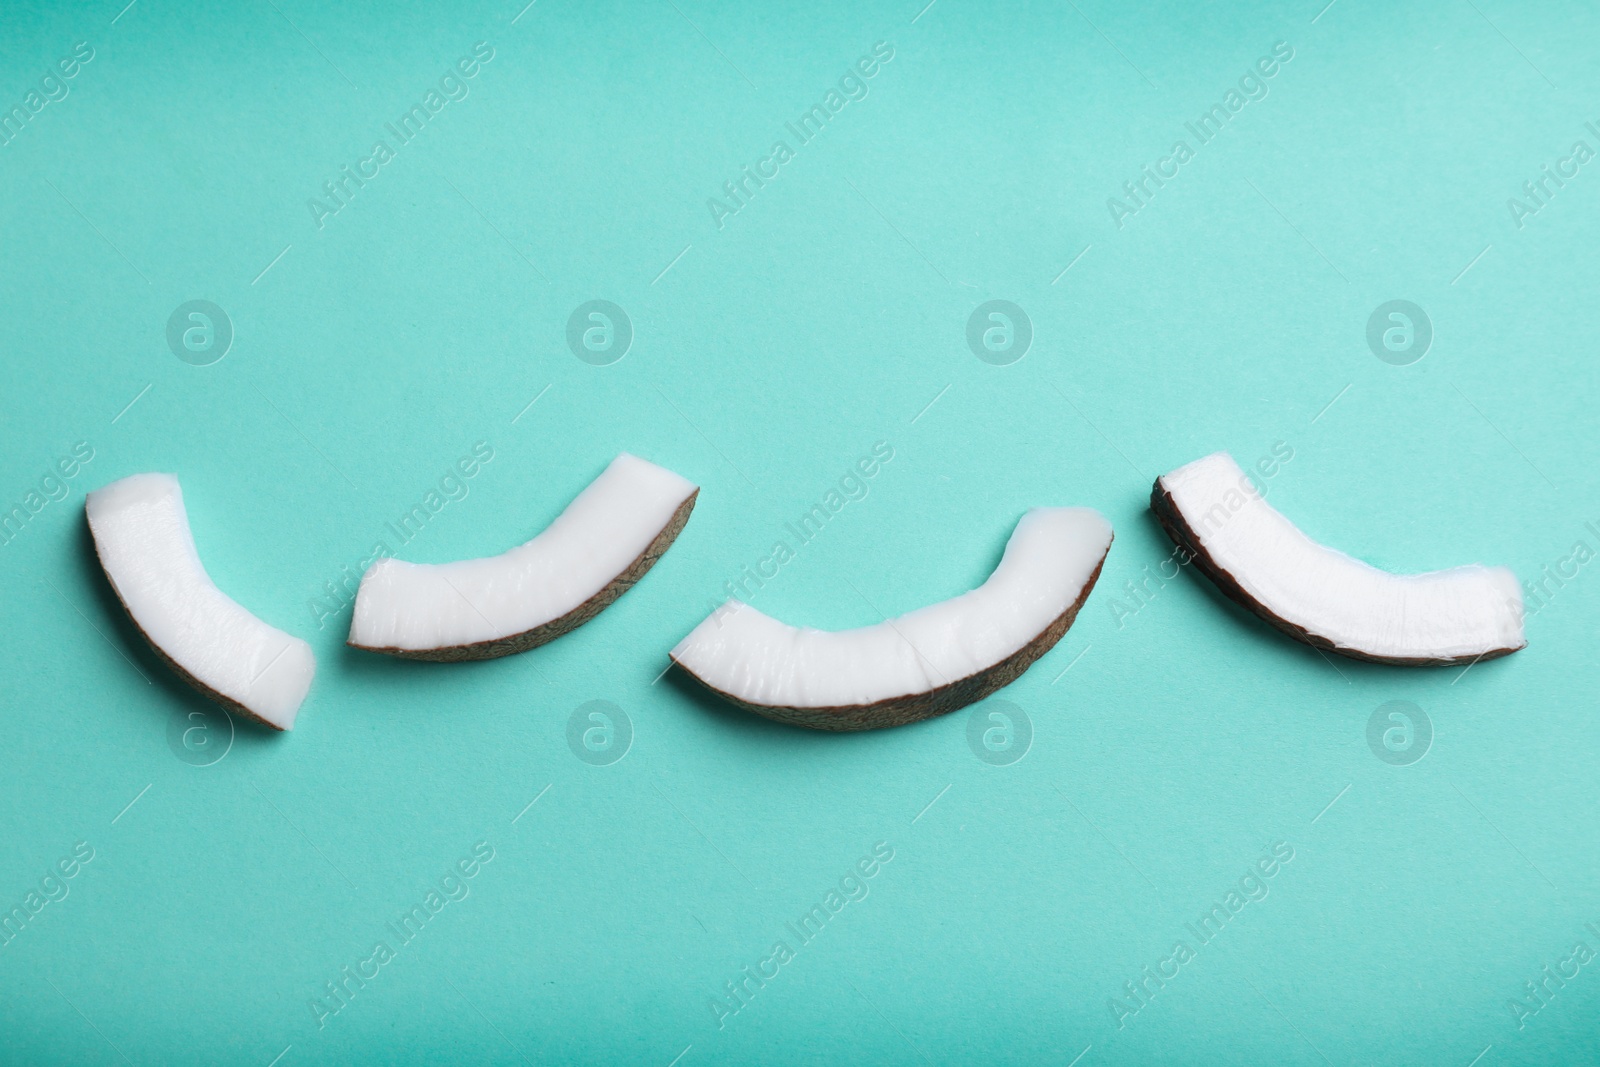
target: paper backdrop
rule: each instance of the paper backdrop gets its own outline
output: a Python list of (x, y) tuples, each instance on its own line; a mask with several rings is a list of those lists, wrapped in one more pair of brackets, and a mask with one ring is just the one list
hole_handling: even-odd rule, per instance
[[(182, 3), (11, 4), (0, 17), (0, 467), (4, 754), (0, 791), (0, 1046), (25, 1064), (608, 1063), (677, 1064), (1542, 1064), (1592, 1061), (1600, 1003), (1595, 700), (1600, 484), (1595, 463), (1600, 15), (1581, 3), (841, 3)], [(667, 669), (666, 651), (731, 591), (791, 624), (861, 626), (964, 591), (987, 575), (1019, 516), (1033, 505), (1092, 505), (1117, 529), (1101, 582), (1063, 642), (987, 705), (904, 729), (834, 737), (777, 726), (715, 702)], [(1154, 476), (1219, 448), (1259, 471), (1270, 501), (1322, 542), (1402, 573), (1483, 561), (1530, 582), (1526, 651), (1464, 670), (1409, 670), (1328, 659), (1263, 627), (1182, 567), (1146, 507)], [(499, 552), (535, 534), (622, 449), (674, 469), (703, 486), (691, 523), (657, 568), (593, 623), (533, 653), (474, 665), (415, 664), (345, 649), (351, 591), (375, 553), (430, 563)], [(314, 644), (319, 674), (291, 735), (221, 718), (141, 645), (98, 570), (81, 513), (86, 490), (152, 469), (181, 477), (200, 554), (218, 585), (265, 620)]]

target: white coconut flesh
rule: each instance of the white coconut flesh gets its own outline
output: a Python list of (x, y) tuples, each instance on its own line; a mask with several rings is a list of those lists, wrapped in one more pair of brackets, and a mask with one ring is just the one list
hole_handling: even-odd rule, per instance
[(698, 488), (679, 474), (624, 452), (578, 495), (556, 520), (531, 540), (498, 556), (429, 565), (384, 558), (371, 565), (359, 585), (348, 644), (378, 650), (421, 651), (458, 648), (511, 639), (568, 615), (605, 590), (635, 563), (665, 529)]
[(131, 618), (156, 649), (202, 692), (279, 730), (291, 730), (316, 670), (310, 645), (267, 624), (216, 588), (198, 557), (178, 480), (170, 474), (149, 473), (130, 476), (87, 494), (87, 518), (104, 571)]
[(1010, 537), (998, 566), (980, 588), (875, 625), (835, 632), (787, 625), (733, 599), (701, 623), (671, 652), (672, 659), (711, 688), (748, 704), (779, 708), (850, 708), (928, 693), (992, 668), (1029, 645), (1080, 601), (1108, 551), (1113, 535), (1110, 523), (1096, 511), (1084, 508), (1035, 508), (1025, 514)]
[(1363, 658), (1397, 662), (1452, 663), (1524, 648), (1521, 589), (1509, 568), (1472, 565), (1413, 575), (1395, 575), (1312, 540), (1262, 498), (1251, 481), (1228, 454), (1220, 451), (1162, 476), (1158, 482), (1212, 566), (1230, 578), (1248, 599), (1278, 620), (1340, 652)]

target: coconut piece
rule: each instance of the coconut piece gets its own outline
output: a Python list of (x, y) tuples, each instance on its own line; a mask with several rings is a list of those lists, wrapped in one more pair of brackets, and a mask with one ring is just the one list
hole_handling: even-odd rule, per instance
[(1525, 647), (1522, 593), (1514, 574), (1508, 568), (1471, 565), (1415, 575), (1393, 575), (1312, 540), (1262, 498), (1253, 483), (1226, 452), (1217, 452), (1157, 478), (1150, 507), (1170, 537), (1227, 596), (1292, 638), (1351, 658), (1401, 665), (1458, 665), (1505, 655)]
[(87, 494), (86, 514), (100, 563), (129, 616), (160, 658), (191, 686), (224, 707), (278, 730), (291, 730), (316, 670), (312, 650), (306, 642), (268, 625), (221, 592), (210, 579), (197, 554), (178, 481), (172, 474), (147, 473), (130, 476)]
[(671, 651), (671, 660), (709, 689), (740, 707), (779, 721), (820, 730), (853, 731), (900, 725), (955, 711), (1008, 685), (1054, 645), (1069, 628), (1097, 579), (1114, 535), (1109, 521), (1086, 508), (1035, 508), (1019, 521), (994, 572), (978, 589), (875, 625), (835, 632), (788, 626), (737, 600), (728, 600)]
[(687, 522), (699, 488), (674, 472), (623, 452), (551, 524), (531, 540), (498, 556), (431, 565), (382, 558), (367, 570), (358, 589), (348, 645), (376, 652), (421, 660), (456, 661), (495, 658), (535, 648), (589, 621), (641, 578), (667, 550)]

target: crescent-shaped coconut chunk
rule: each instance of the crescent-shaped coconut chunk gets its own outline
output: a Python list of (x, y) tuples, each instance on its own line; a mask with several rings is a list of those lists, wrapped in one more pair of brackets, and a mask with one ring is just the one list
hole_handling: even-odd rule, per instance
[(291, 730), (316, 670), (310, 645), (267, 624), (221, 592), (208, 575), (198, 556), (177, 477), (147, 472), (122, 479), (87, 494), (86, 514), (103, 570), (131, 618), (159, 656), (183, 679), (222, 706), (280, 730)]
[(531, 540), (498, 556), (429, 565), (384, 558), (369, 567), (358, 589), (348, 644), (354, 647), (407, 658), (440, 661), (488, 659), (525, 651), (562, 635), (593, 618), (641, 578), (667, 550), (687, 522), (699, 489), (676, 473), (624, 452), (579, 494), (555, 521)]
[(670, 654), (676, 664), (723, 698), (768, 718), (818, 730), (849, 731), (899, 725), (951, 712), (980, 700), (1016, 679), (1064, 635), (1093, 587), (1114, 536), (1109, 521), (1087, 508), (1034, 508), (1019, 521), (994, 572), (978, 589), (874, 625), (835, 632), (786, 625), (737, 600), (730, 600), (695, 628)]
[(1459, 665), (1508, 654), (1524, 647), (1522, 592), (1509, 568), (1469, 565), (1421, 574), (1397, 576), (1312, 540), (1261, 497), (1251, 480), (1226, 452), (1217, 452), (1157, 478), (1150, 506), (1169, 536), (1225, 594), (1283, 633), (1313, 646), (1353, 658), (1400, 665)]

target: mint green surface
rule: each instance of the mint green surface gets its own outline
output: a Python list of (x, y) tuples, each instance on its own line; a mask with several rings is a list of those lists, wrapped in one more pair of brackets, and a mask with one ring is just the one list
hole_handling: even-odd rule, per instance
[[(0, 951), (0, 1062), (21, 1064), (606, 1063), (674, 1064), (1549, 1064), (1600, 1058), (1600, 928), (1595, 641), (1600, 540), (1597, 161), (1516, 214), (1506, 201), (1600, 135), (1599, 15), (1580, 3), (1119, 3), (578, 3), (210, 4), (113, 0), (0, 13), (0, 109), (15, 106), (81, 40), (94, 57), (0, 149), (0, 501), (20, 505), (79, 441), (94, 454), (0, 549), (4, 656), (0, 908), (20, 907), (80, 841), (94, 854)], [(665, 669), (667, 651), (783, 539), (795, 554), (750, 598), (779, 619), (831, 628), (866, 624), (963, 591), (987, 575), (1020, 514), (1032, 505), (1092, 505), (1117, 527), (1102, 581), (1067, 637), (1003, 695), (1033, 723), (1025, 759), (997, 767), (968, 747), (968, 712), (896, 730), (835, 737), (779, 727), (711, 701)], [(1189, 571), (1130, 594), (1172, 551), (1146, 509), (1154, 476), (1218, 448), (1247, 463), (1290, 448), (1267, 487), (1271, 501), (1317, 539), (1401, 572), (1476, 561), (1572, 575), (1529, 620), (1526, 651), (1461, 672), (1333, 662), (1245, 617)], [(412, 664), (345, 650), (349, 611), (326, 592), (384, 542), (405, 559), (434, 562), (499, 552), (540, 530), (621, 449), (670, 467), (704, 487), (688, 529), (646, 579), (585, 628), (529, 655), (470, 665)], [(231, 597), (315, 646), (319, 675), (290, 735), (240, 724), (220, 761), (195, 767), (168, 740), (208, 709), (142, 646), (99, 572), (81, 514), (85, 490), (149, 469), (179, 474), (205, 566)], [(595, 367), (567, 348), (568, 315), (594, 298), (625, 308), (635, 335), (622, 361)], [(1034, 340), (1019, 363), (991, 366), (967, 348), (967, 317), (991, 298), (1025, 308)], [(1423, 360), (1390, 366), (1367, 348), (1367, 317), (1396, 298), (1425, 308), (1435, 335)], [(222, 361), (195, 367), (168, 349), (168, 315), (196, 298), (224, 308), (235, 335)], [(634, 734), (624, 759), (593, 766), (568, 747), (568, 718), (592, 699), (622, 708)], [(1393, 699), (1421, 707), (1434, 731), (1424, 759), (1396, 766), (1368, 747), (1368, 720)], [(806, 145), (786, 130), (878, 42), (893, 55)], [(479, 442), (494, 455), (407, 545), (385, 533)], [(881, 442), (894, 455), (808, 544), (786, 531)], [(1293, 54), (1208, 144), (1186, 130), (1279, 43)], [(493, 54), (404, 146), (386, 130), (481, 41)], [(1187, 930), (1277, 845), (1293, 854), (1208, 944)], [(1193, 156), (1120, 228), (1106, 202), (1182, 139)], [(892, 854), (808, 943), (789, 929), (877, 847)], [(308, 201), (382, 139), (394, 155), (319, 227)], [(409, 940), (391, 930), (477, 847), (492, 858)], [(707, 205), (781, 138), (793, 157), (735, 214)], [(1183, 940), (1194, 953), (1136, 1014), (1125, 990)], [(326, 984), (377, 967), (336, 1014)], [(734, 1013), (726, 984), (778, 968)]]

